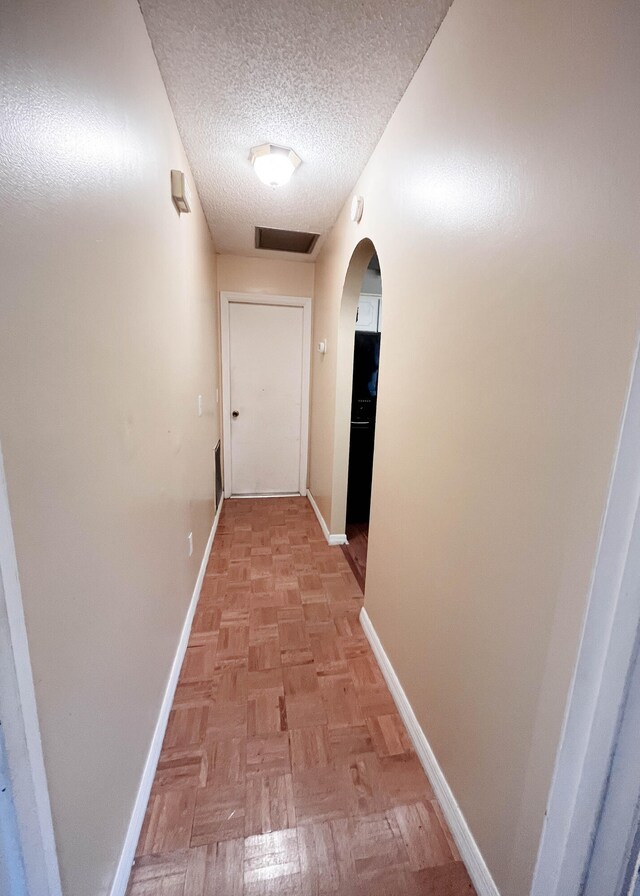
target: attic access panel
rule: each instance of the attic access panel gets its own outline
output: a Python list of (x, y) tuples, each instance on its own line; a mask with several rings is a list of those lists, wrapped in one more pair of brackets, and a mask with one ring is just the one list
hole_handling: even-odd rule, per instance
[(267, 250), (289, 252), (301, 254), (311, 254), (319, 238), (319, 234), (306, 232), (255, 226), (255, 248)]

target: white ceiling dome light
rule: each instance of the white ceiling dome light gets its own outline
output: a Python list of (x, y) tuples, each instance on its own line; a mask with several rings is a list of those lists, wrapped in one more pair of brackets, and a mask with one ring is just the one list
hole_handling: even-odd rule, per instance
[(281, 186), (288, 182), (295, 169), (302, 163), (300, 157), (290, 148), (269, 143), (251, 148), (250, 160), (259, 179), (268, 186), (275, 187)]

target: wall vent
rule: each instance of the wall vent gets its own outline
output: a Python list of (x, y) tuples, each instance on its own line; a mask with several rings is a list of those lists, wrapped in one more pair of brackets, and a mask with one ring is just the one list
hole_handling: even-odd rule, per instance
[(313, 251), (320, 234), (255, 226), (255, 248), (267, 250), (289, 252), (301, 254), (309, 254)]

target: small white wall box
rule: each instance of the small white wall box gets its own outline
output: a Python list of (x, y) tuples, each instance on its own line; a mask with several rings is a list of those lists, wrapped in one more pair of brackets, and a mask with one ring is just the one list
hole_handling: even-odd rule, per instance
[(191, 194), (189, 188), (188, 182), (183, 172), (178, 170), (171, 170), (171, 189), (173, 202), (180, 213), (189, 213), (191, 210)]
[(350, 216), (352, 221), (356, 223), (360, 222), (362, 218), (364, 209), (364, 197), (359, 195), (354, 195), (352, 200)]

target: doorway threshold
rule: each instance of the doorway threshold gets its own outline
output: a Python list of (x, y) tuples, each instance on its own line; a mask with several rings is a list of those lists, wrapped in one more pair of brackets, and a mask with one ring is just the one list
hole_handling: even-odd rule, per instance
[(240, 494), (233, 494), (229, 495), (229, 498), (234, 499), (267, 499), (274, 498), (297, 497), (303, 497), (300, 492), (285, 492), (279, 493), (262, 493)]
[(365, 587), (367, 557), (368, 547), (368, 537), (369, 523), (346, 524), (347, 543), (341, 546), (346, 559), (364, 595)]

